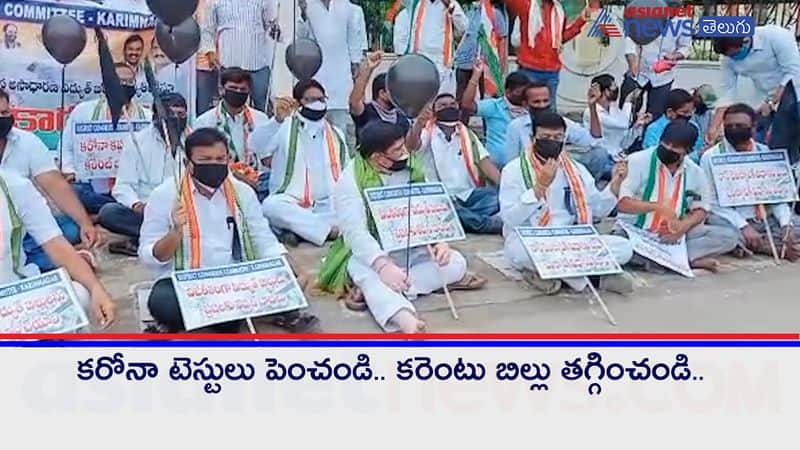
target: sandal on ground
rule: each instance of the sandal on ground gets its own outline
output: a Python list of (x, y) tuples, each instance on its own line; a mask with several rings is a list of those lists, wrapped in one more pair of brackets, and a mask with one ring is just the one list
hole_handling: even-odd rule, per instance
[[(478, 274), (472, 272), (468, 272), (460, 281), (447, 285), (449, 291), (462, 291), (477, 290), (485, 286), (488, 280), (484, 277)], [(442, 293), (444, 289), (440, 289), (434, 292)]]
[(362, 312), (368, 309), (363, 293), (359, 288), (355, 287), (349, 289), (343, 299), (345, 305), (349, 310), (357, 312)]
[(315, 326), (319, 321), (317, 317), (311, 314), (299, 311), (292, 311), (285, 313), (277, 314), (271, 317), (270, 324), (277, 327), (282, 328), (291, 333), (301, 333), (306, 332)]
[(138, 248), (132, 241), (128, 240), (113, 242), (108, 245), (108, 249), (109, 253), (123, 255), (131, 257), (138, 257)]
[(527, 271), (522, 272), (523, 279), (526, 283), (545, 294), (546, 295), (554, 295), (558, 293), (562, 287), (562, 281), (559, 279), (549, 279), (545, 280), (540, 278), (537, 274)]

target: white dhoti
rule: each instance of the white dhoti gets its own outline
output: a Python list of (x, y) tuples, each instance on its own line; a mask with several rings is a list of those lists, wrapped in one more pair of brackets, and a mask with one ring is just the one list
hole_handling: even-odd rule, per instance
[(262, 209), (265, 216), (273, 227), (293, 232), (305, 240), (321, 247), (326, 241), (335, 223), (335, 216), (332, 202), (328, 199), (315, 202), (313, 208), (304, 208), (299, 205), (297, 199), (287, 194), (274, 194), (269, 196), (263, 201)]
[[(442, 288), (443, 283), (450, 284), (455, 283), (463, 279), (467, 272), (467, 262), (463, 255), (455, 250), (451, 251), (451, 255), (448, 264), (437, 268), (437, 263), (433, 261), (426, 248), (422, 247), (410, 250), (410, 289), (406, 294), (397, 293), (382, 282), (376, 272), (356, 258), (351, 258), (348, 265), (348, 273), (355, 284), (361, 289), (369, 309), (378, 324), (387, 332), (399, 331), (398, 327), (389, 320), (404, 308), (415, 314), (416, 310), (410, 300), (414, 300), (420, 295), (426, 295)], [(390, 256), (399, 267), (405, 269), (406, 265), (405, 250), (391, 252)]]
[[(515, 233), (507, 238), (504, 247), (504, 255), (507, 261), (517, 270), (526, 271), (537, 273), (533, 262), (526, 251), (518, 235)], [(633, 255), (633, 248), (629, 240), (623, 237), (610, 235), (601, 235), (600, 237), (609, 249), (620, 266), (624, 265), (630, 261)], [(586, 277), (569, 277), (561, 280), (576, 291), (582, 291), (586, 286)]]

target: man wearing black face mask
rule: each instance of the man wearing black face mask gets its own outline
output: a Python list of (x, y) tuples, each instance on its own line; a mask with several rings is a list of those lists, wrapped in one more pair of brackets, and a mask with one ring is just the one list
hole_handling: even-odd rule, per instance
[[(155, 270), (158, 278), (152, 289), (148, 302), (150, 313), (168, 332), (179, 332), (185, 329), (181, 313), (170, 276), (174, 270), (209, 268), (281, 256), (286, 254), (285, 248), (278, 243), (261, 211), (254, 191), (246, 184), (229, 175), (229, 153), (226, 136), (212, 128), (200, 128), (187, 137), (185, 143), (186, 172), (181, 179), (169, 178), (152, 192), (145, 207), (139, 251), (140, 260)], [(307, 331), (317, 321), (315, 317), (296, 311), (270, 316), (274, 324), (295, 332)], [(211, 327), (214, 332), (237, 333), (241, 321), (220, 324)]]
[(354, 87), (349, 98), (349, 109), (356, 128), (356, 134), (359, 135), (362, 128), (368, 123), (378, 120), (396, 124), (402, 128), (406, 134), (411, 127), (408, 117), (393, 104), (386, 86), (386, 73), (377, 74), (372, 81), (372, 101), (368, 103), (364, 102), (366, 88), (375, 69), (380, 65), (382, 56), (381, 52), (375, 52), (367, 55), (360, 68), (354, 82)]
[(321, 84), (312, 79), (298, 82), (293, 89), (293, 97), (300, 106), (299, 110), (283, 122), (268, 146), (260, 156), (265, 164), (271, 167), (269, 186), (269, 195), (263, 202), (264, 214), (276, 228), (282, 231), (281, 239), (287, 243), (295, 243), (298, 237), (319, 246), (339, 235), (334, 221), (335, 213), (331, 197), (333, 188), (349, 160), (349, 154), (344, 135), (339, 129), (330, 124), (326, 117), (327, 97)]
[(445, 185), (454, 202), (458, 216), (467, 232), (494, 234), (500, 234), (503, 224), (497, 215), (499, 208), (497, 197), (497, 188), (500, 178), (500, 173), (476, 135), (459, 121), (459, 109), (455, 97), (450, 94), (440, 94), (433, 103), (433, 113), (436, 121), (428, 123), (419, 140), (422, 144), (419, 150), (425, 165), (427, 179), (440, 181)]
[[(676, 243), (685, 237), (690, 267), (716, 271), (720, 263), (713, 256), (724, 254), (733, 250), (738, 245), (738, 233), (726, 227), (705, 224), (706, 217), (711, 209), (711, 197), (709, 181), (702, 169), (687, 156), (699, 134), (695, 126), (680, 120), (667, 124), (659, 145), (634, 153), (628, 157), (629, 174), (621, 186), (619, 206), (620, 219), (640, 228), (656, 233), (666, 242)], [(642, 257), (634, 256), (632, 263), (639, 265), (650, 266)], [(623, 235), (624, 231), (614, 230)]]
[(161, 95), (161, 100), (167, 111), (166, 123), (170, 130), (164, 130), (158, 117), (154, 114), (153, 123), (126, 140), (120, 160), (119, 170), (112, 194), (116, 202), (107, 204), (102, 207), (98, 216), (98, 221), (104, 228), (129, 238), (125, 240), (109, 244), (109, 252), (136, 257), (139, 240), (139, 231), (142, 223), (145, 206), (152, 191), (166, 179), (175, 175), (175, 167), (176, 158), (163, 134), (167, 131), (169, 139), (177, 138), (182, 140), (187, 127), (187, 105), (185, 99), (178, 94), (168, 93)]
[(475, 289), (484, 285), (487, 280), (467, 272), (467, 259), (444, 243), (433, 245), (433, 259), (425, 247), (412, 248), (409, 255), (410, 273), (405, 273), (406, 250), (399, 250), (388, 253), (384, 252), (370, 219), (371, 213), (366, 206), (363, 191), (369, 188), (425, 182), (424, 170), (416, 155), (410, 155), (404, 144), (404, 136), (401, 129), (395, 125), (377, 121), (367, 125), (361, 133), (359, 151), (352, 163), (348, 165), (334, 191), (337, 218), (342, 227), (342, 235), (332, 247), (319, 272), (318, 286), (325, 291), (340, 294), (349, 292), (348, 307), (356, 308), (360, 299), (362, 306), (364, 301), (378, 324), (387, 332), (400, 331), (404, 333), (417, 333), (425, 331), (425, 323), (419, 318), (411, 301), (440, 289), (443, 281), (463, 289)]
[[(115, 169), (99, 171), (91, 167), (92, 163), (105, 162), (110, 149), (123, 143), (130, 134), (129, 128), (133, 127), (134, 133), (150, 125), (151, 112), (137, 103), (135, 99), (135, 72), (126, 63), (116, 63), (115, 67), (118, 78), (128, 100), (124, 106), (118, 129), (114, 132), (111, 121), (110, 110), (105, 96), (79, 103), (70, 114), (64, 127), (63, 140), (63, 156), (62, 171), (67, 179), (72, 182), (72, 186), (87, 211), (91, 214), (97, 214), (104, 204), (115, 202), (110, 194), (113, 177), (117, 175)], [(100, 175), (105, 173), (111, 173), (110, 177)], [(118, 157), (120, 151), (112, 152)]]
[(643, 140), (643, 148), (649, 148), (658, 145), (668, 124), (679, 119), (690, 124), (698, 130), (698, 136), (690, 150), (690, 157), (695, 163), (699, 163), (701, 154), (704, 147), (703, 138), (700, 132), (700, 127), (694, 122), (693, 117), (695, 110), (695, 104), (693, 96), (687, 91), (683, 89), (674, 89), (669, 92), (666, 102), (666, 110), (664, 114), (653, 122), (648, 125)]
[(786, 245), (786, 251), (781, 252), (790, 262), (800, 258), (800, 250), (795, 246), (798, 230), (792, 223), (792, 212), (789, 203), (732, 207), (721, 207), (719, 203), (712, 171), (713, 156), (733, 152), (764, 152), (770, 149), (765, 145), (754, 141), (754, 134), (756, 111), (747, 104), (733, 104), (724, 111), (724, 141), (706, 151), (701, 160), (701, 165), (712, 185), (711, 212), (708, 222), (730, 228), (740, 234), (741, 244), (751, 251), (772, 256), (771, 248), (768, 243), (764, 221), (766, 219), (774, 236), (781, 241), (775, 243), (781, 246)]

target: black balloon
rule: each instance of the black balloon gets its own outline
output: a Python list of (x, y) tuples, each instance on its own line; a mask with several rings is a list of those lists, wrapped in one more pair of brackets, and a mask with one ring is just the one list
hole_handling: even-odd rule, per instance
[(44, 23), (42, 30), (42, 40), (45, 47), (49, 54), (60, 63), (65, 65), (70, 63), (76, 59), (81, 53), (85, 47), (86, 43), (86, 34), (84, 28), (77, 20), (70, 16), (64, 15), (54, 15)]
[(386, 85), (393, 103), (409, 117), (417, 117), (422, 111), (436, 96), (439, 90), (440, 84), (439, 72), (435, 64), (425, 56), (418, 54), (410, 54), (400, 57), (392, 66), (387, 73)]
[(201, 37), (199, 25), (192, 17), (177, 26), (171, 27), (159, 20), (156, 26), (155, 32), (157, 43), (167, 57), (173, 62), (177, 64), (183, 63), (195, 54), (199, 49)]
[[(666, 18), (649, 18), (641, 20), (633, 20), (630, 24), (625, 26), (626, 35), (632, 39), (636, 43), (640, 45), (647, 45), (661, 35), (661, 22), (665, 22)], [(651, 8), (667, 8), (667, 3), (663, 0), (632, 0), (626, 5), (626, 9), (642, 7)], [(658, 23), (657, 32), (651, 23)], [(649, 22), (647, 26), (641, 26), (645, 22)]]
[(296, 40), (287, 47), (285, 56), (286, 64), (293, 75), (300, 80), (312, 79), (322, 65), (322, 53), (320, 48), (316, 42), (310, 39), (302, 38)]
[(147, 0), (147, 4), (151, 12), (162, 22), (169, 26), (178, 26), (186, 20), (191, 18), (198, 6), (199, 0)]

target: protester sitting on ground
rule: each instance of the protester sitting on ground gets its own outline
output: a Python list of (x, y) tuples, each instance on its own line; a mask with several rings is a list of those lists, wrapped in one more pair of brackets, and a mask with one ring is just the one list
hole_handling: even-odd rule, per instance
[(318, 286), (325, 291), (340, 295), (348, 293), (347, 306), (354, 310), (365, 302), (378, 324), (386, 331), (400, 331), (408, 334), (425, 331), (425, 323), (419, 318), (411, 301), (422, 295), (426, 295), (443, 288), (443, 283), (447, 283), (451, 289), (477, 289), (485, 284), (486, 280), (467, 271), (467, 262), (462, 254), (453, 250), (444, 242), (432, 246), (433, 258), (426, 247), (411, 248), (409, 252), (399, 250), (388, 253), (382, 250), (371, 212), (367, 208), (364, 198), (364, 189), (425, 182), (424, 170), (417, 156), (409, 153), (405, 147), (403, 130), (397, 125), (376, 121), (365, 126), (360, 137), (359, 151), (345, 170), (334, 191), (335, 208), (342, 235), (332, 246), (320, 269)]
[[(595, 179), (599, 179), (605, 170), (608, 157), (607, 152), (603, 146), (601, 123), (596, 108), (590, 108), (590, 125), (588, 129), (567, 118), (563, 118), (566, 124), (565, 143), (572, 159), (584, 165)], [(509, 155), (518, 156), (529, 150), (532, 142), (533, 128), (532, 124), (539, 113), (553, 110), (548, 85), (538, 82), (531, 82), (526, 89), (526, 96), (529, 113), (515, 119), (509, 124), (506, 137), (506, 144)], [(590, 106), (599, 101), (601, 94), (598, 86), (592, 86), (587, 94), (587, 102)]]
[[(453, 199), (456, 211), (466, 232), (498, 234), (502, 231), (502, 222), (498, 214), (499, 208), (497, 187), (500, 180), (500, 173), (475, 133), (459, 121), (460, 113), (455, 97), (450, 94), (440, 94), (435, 100), (432, 107), (435, 119), (428, 122), (420, 137), (412, 137), (407, 140), (421, 141), (420, 155), (425, 167), (426, 179), (443, 183)], [(414, 127), (415, 133), (420, 127)]]
[(717, 97), (711, 84), (702, 84), (695, 89), (692, 93), (695, 107), (695, 112), (693, 118), (694, 123), (697, 125), (702, 137), (704, 136), (708, 129), (717, 100)]
[(354, 86), (349, 98), (349, 110), (355, 125), (357, 137), (366, 124), (376, 120), (380, 120), (400, 126), (407, 133), (411, 127), (408, 117), (394, 105), (386, 86), (386, 73), (381, 73), (374, 77), (371, 88), (372, 98), (371, 102), (365, 102), (365, 93), (371, 77), (375, 70), (380, 65), (382, 56), (381, 52), (369, 53), (360, 67), (354, 83)]
[(669, 92), (667, 97), (665, 113), (656, 120), (648, 125), (644, 135), (643, 146), (645, 149), (657, 146), (661, 140), (664, 131), (668, 124), (676, 120), (683, 120), (690, 124), (698, 130), (698, 137), (690, 149), (689, 155), (693, 162), (699, 163), (701, 154), (704, 147), (699, 125), (692, 120), (695, 113), (695, 102), (693, 96), (683, 89), (674, 89)]
[(160, 99), (167, 112), (166, 123), (167, 129), (163, 128), (155, 106), (153, 108), (153, 123), (127, 139), (123, 147), (116, 182), (111, 192), (116, 202), (107, 204), (102, 207), (98, 216), (98, 223), (113, 233), (123, 235), (127, 239), (109, 244), (109, 253), (120, 254), (134, 257), (138, 255), (139, 234), (143, 218), (144, 210), (151, 192), (167, 178), (175, 176), (176, 158), (168, 141), (175, 138), (182, 139), (187, 129), (187, 102), (181, 95), (172, 93), (161, 94)]
[[(55, 219), (65, 239), (72, 245), (79, 245), (84, 249), (79, 253), (91, 263), (94, 259), (87, 250), (102, 244), (103, 237), (97, 230), (77, 196), (56, 167), (52, 155), (39, 138), (31, 133), (16, 127), (8, 93), (0, 88), (0, 167), (29, 179), (50, 198), (55, 205), (62, 213), (55, 215)], [(47, 257), (46, 252), (36, 242), (31, 235), (25, 235), (23, 245), (28, 261), (38, 266), (41, 271), (46, 272), (59, 267)]]
[(280, 232), (281, 241), (295, 247), (300, 238), (320, 247), (328, 240), (338, 237), (338, 231), (334, 221), (335, 215), (334, 206), (331, 198), (333, 187), (349, 161), (349, 153), (342, 132), (330, 124), (326, 117), (326, 100), (324, 88), (316, 81), (312, 79), (298, 82), (293, 89), (294, 100), (301, 105), (300, 109), (282, 124), (279, 130), (261, 156), (267, 166), (271, 167), (270, 194), (263, 202), (263, 213)]
[[(267, 122), (257, 126), (254, 130), (248, 137), (247, 145), (258, 155), (263, 155), (285, 119), (291, 116), (297, 110), (297, 103), (291, 96), (277, 97), (274, 103), (274, 115)], [(267, 166), (265, 162), (261, 160), (260, 170), (260, 174), (256, 191), (259, 201), (263, 201), (269, 195), (269, 181), (271, 174), (271, 168)]]
[(509, 153), (509, 147), (506, 142), (506, 131), (512, 120), (527, 114), (525, 89), (529, 84), (528, 77), (521, 72), (513, 72), (506, 77), (504, 89), (504, 95), (497, 98), (487, 98), (480, 100), (478, 96), (478, 85), (484, 70), (484, 63), (478, 60), (465, 90), (461, 101), (462, 117), (470, 113), (474, 113), (484, 120), (487, 150), (492, 159), (498, 167), (502, 167), (513, 158), (517, 157), (518, 153)]
[[(500, 188), (501, 214), (504, 222), (503, 233), (505, 239), (504, 254), (511, 266), (523, 272), (526, 281), (549, 295), (559, 291), (563, 282), (576, 290), (582, 290), (586, 286), (584, 277), (546, 280), (541, 279), (515, 230), (516, 226), (550, 227), (583, 224), (593, 224), (593, 217), (604, 218), (616, 207), (621, 183), (626, 175), (627, 166), (624, 162), (615, 166), (612, 180), (601, 193), (595, 186), (595, 181), (584, 166), (573, 161), (568, 153), (563, 150), (566, 133), (566, 124), (562, 116), (545, 110), (537, 115), (533, 146), (518, 158), (510, 162), (503, 170)], [(615, 275), (590, 278), (599, 288), (618, 293), (628, 293), (633, 291), (632, 277), (626, 273)], [(600, 236), (614, 255), (620, 265), (627, 263), (632, 255), (632, 248), (627, 239), (617, 236)]]
[(800, 230), (797, 225), (792, 225), (792, 212), (790, 203), (731, 207), (720, 206), (712, 172), (712, 158), (716, 155), (737, 152), (763, 152), (771, 150), (765, 145), (758, 143), (754, 140), (756, 113), (752, 107), (740, 103), (729, 106), (724, 113), (724, 140), (706, 151), (701, 160), (701, 166), (711, 183), (711, 213), (708, 218), (708, 223), (727, 227), (737, 232), (740, 236), (741, 245), (753, 252), (772, 256), (771, 247), (767, 239), (765, 224), (766, 220), (775, 239), (778, 251), (788, 260), (794, 261), (800, 258), (800, 250), (795, 245)]
[[(704, 224), (711, 206), (709, 181), (700, 167), (687, 157), (699, 134), (696, 127), (682, 120), (676, 120), (667, 125), (661, 137), (660, 144), (628, 156), (628, 174), (621, 186), (618, 208), (620, 213), (619, 218), (638, 227), (658, 234), (664, 242), (677, 243), (685, 236), (690, 267), (714, 271), (718, 270), (719, 262), (711, 257), (731, 252), (737, 246), (739, 239), (738, 232), (727, 227)], [(635, 254), (630, 263), (643, 266), (647, 269), (654, 269), (651, 263)], [(616, 233), (625, 234), (620, 228)]]
[(114, 320), (114, 305), (108, 294), (91, 269), (63, 236), (45, 200), (31, 182), (14, 171), (2, 168), (0, 173), (0, 223), (5, 232), (0, 234), (0, 286), (22, 279), (37, 276), (41, 273), (38, 267), (28, 261), (22, 249), (23, 236), (27, 234), (34, 243), (42, 249), (46, 256), (56, 267), (63, 268), (73, 281), (73, 286), (80, 305), (93, 317), (100, 327), (107, 328)]
[[(225, 135), (213, 128), (201, 128), (189, 135), (185, 140), (186, 174), (180, 179), (168, 178), (151, 193), (145, 208), (140, 240), (139, 259), (155, 271), (156, 281), (149, 296), (148, 305), (152, 317), (168, 332), (179, 332), (185, 329), (178, 301), (170, 275), (174, 271), (214, 267), (281, 256), (286, 253), (285, 248), (278, 243), (261, 211), (255, 193), (248, 185), (235, 179), (229, 172), (230, 152)], [(316, 317), (299, 311), (270, 315), (270, 323), (293, 332), (305, 332), (318, 321)], [(241, 320), (212, 326), (214, 332), (238, 333)]]

